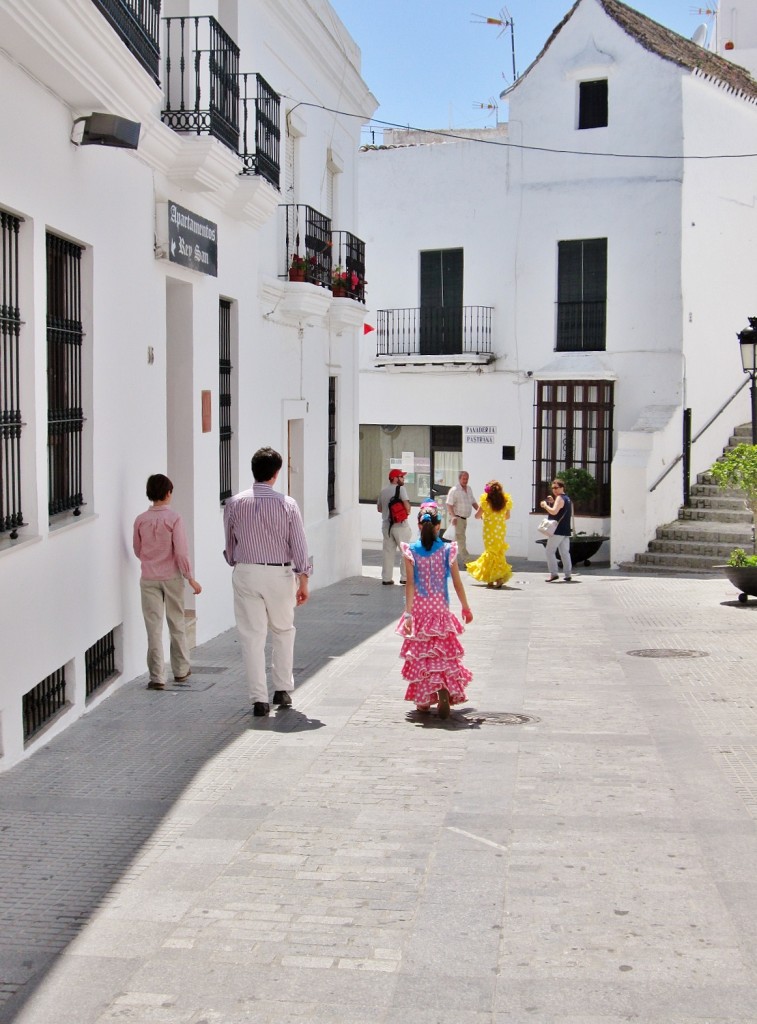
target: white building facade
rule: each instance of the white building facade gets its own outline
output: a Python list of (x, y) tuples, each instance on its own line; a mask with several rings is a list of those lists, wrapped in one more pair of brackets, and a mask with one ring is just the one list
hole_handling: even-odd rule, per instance
[[(755, 269), (754, 160), (745, 159), (757, 130), (757, 83), (743, 69), (658, 25), (617, 0), (578, 0), (552, 34), (538, 58), (507, 94), (510, 120), (488, 140), (433, 137), (431, 143), (362, 152), (360, 176), (375, 332), (366, 338), (361, 357), (361, 502), (364, 537), (377, 538), (378, 524), (370, 496), (395, 460), (402, 460), (419, 500), (434, 486), (441, 495), (464, 467), (478, 493), (489, 478), (500, 479), (515, 501), (507, 535), (512, 555), (542, 560), (536, 514), (550, 479), (569, 467), (588, 469), (598, 483), (596, 496), (576, 520), (576, 530), (611, 537), (600, 553), (617, 564), (644, 550), (657, 525), (674, 519), (682, 496), (681, 454), (683, 410), (691, 410), (694, 470), (704, 470), (722, 450), (733, 425), (749, 417), (735, 336), (753, 310)], [(741, 33), (742, 53), (757, 42)]]
[[(0, 283), (0, 401), (0, 767), (9, 767), (145, 667), (145, 639), (139, 599), (139, 565), (131, 550), (132, 519), (147, 506), (144, 483), (150, 473), (168, 473), (175, 486), (173, 505), (184, 516), (201, 597), (185, 599), (198, 643), (233, 625), (230, 572), (223, 559), (223, 501), (251, 483), (250, 456), (261, 444), (276, 447), (286, 459), (280, 485), (301, 504), (314, 566), (314, 588), (360, 571), (360, 525), (357, 507), (357, 350), (363, 322), (364, 244), (358, 233), (355, 160), (361, 118), (337, 118), (322, 108), (347, 109), (367, 119), (376, 105), (360, 75), (359, 52), (325, 0), (246, 0), (167, 0), (134, 4), (127, 0), (0, 0), (0, 78), (7, 101), (0, 112), (5, 151), (0, 166)], [(361, 283), (347, 298), (332, 298), (331, 271), (341, 261)], [(305, 281), (290, 282), (288, 270), (299, 255), (308, 267)], [(141, 125), (137, 149), (116, 148), (132, 130), (126, 121)], [(86, 119), (95, 111), (123, 120)]]

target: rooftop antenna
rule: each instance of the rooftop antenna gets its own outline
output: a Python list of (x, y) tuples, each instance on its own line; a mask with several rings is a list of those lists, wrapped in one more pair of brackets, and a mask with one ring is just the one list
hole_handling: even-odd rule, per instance
[(476, 109), (486, 110), (494, 113), (495, 121), (498, 125), (498, 105), (494, 97), (490, 97), (487, 102), (477, 102), (473, 104), (473, 108)]
[(501, 28), (498, 38), (508, 29), (510, 30), (511, 41), (513, 82), (517, 81), (514, 35), (514, 22), (507, 9), (503, 7), (500, 11), (498, 17), (490, 17), (478, 14), (473, 14), (472, 17), (475, 23), (480, 24), (495, 25)]
[(695, 43), (717, 53), (718, 45), (718, 26), (719, 2), (715, 2), (712, 6), (698, 7), (691, 6), (688, 12), (692, 15), (709, 19), (697, 28), (691, 38)]

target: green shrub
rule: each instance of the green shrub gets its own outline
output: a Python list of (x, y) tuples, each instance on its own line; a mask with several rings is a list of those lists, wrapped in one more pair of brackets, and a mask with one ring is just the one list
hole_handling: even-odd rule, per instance
[(747, 555), (744, 549), (736, 548), (731, 551), (727, 564), (732, 567), (757, 567), (757, 555)]

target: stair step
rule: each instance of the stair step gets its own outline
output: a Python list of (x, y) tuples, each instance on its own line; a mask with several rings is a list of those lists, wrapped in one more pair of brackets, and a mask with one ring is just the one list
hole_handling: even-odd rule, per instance
[(751, 528), (752, 522), (752, 513), (746, 510), (741, 511), (710, 508), (679, 508), (679, 521), (685, 521), (742, 524)]
[(655, 569), (665, 568), (696, 572), (701, 571), (714, 570), (716, 566), (723, 564), (727, 556), (718, 555), (712, 556), (689, 554), (679, 554), (668, 552), (648, 552), (636, 555), (634, 564)]
[(653, 564), (645, 564), (637, 562), (624, 562), (618, 564), (618, 569), (628, 574), (645, 574), (678, 576), (697, 575), (714, 575), (722, 574), (722, 569), (711, 567), (689, 568), (678, 565)]
[(657, 541), (665, 541), (684, 542), (702, 544), (723, 544), (741, 547), (752, 544), (752, 532), (750, 528), (745, 529), (737, 526), (730, 528), (725, 524), (714, 524), (707, 522), (702, 523), (678, 520), (674, 523), (657, 528), (656, 537)]
[(713, 496), (701, 496), (692, 494), (690, 498), (690, 503), (692, 508), (710, 508), (723, 510), (744, 511), (745, 507), (743, 498)]
[(713, 482), (700, 482), (691, 486), (690, 490), (690, 494), (700, 497), (715, 497), (734, 498), (739, 500), (745, 504), (746, 498), (741, 490), (733, 488), (722, 488)]
[(678, 555), (690, 555), (694, 557), (705, 557), (717, 560), (721, 563), (727, 560), (734, 548), (744, 547), (744, 543), (702, 543), (694, 541), (679, 541), (663, 539), (654, 539), (649, 542), (648, 549), (649, 553), (668, 553)]

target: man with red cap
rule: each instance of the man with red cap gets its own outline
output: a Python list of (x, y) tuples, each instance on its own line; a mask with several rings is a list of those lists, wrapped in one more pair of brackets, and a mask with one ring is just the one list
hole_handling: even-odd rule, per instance
[(382, 515), (383, 552), (382, 579), (383, 585), (392, 585), (395, 560), (395, 553), (400, 552), (400, 584), (405, 585), (405, 563), (401, 550), (401, 544), (411, 542), (411, 530), (408, 518), (411, 506), (407, 492), (404, 486), (406, 472), (393, 468), (389, 473), (389, 484), (381, 490), (377, 504), (377, 509)]

